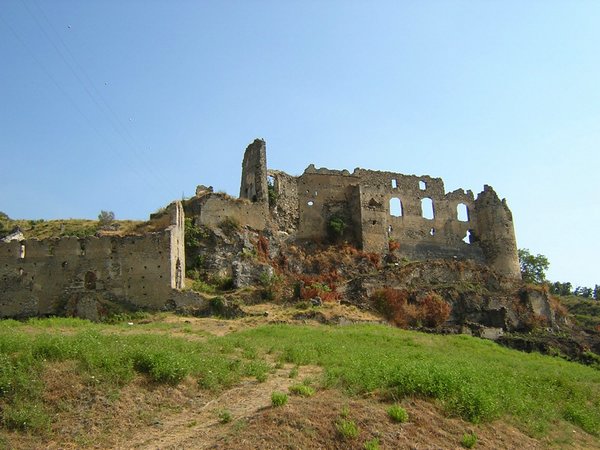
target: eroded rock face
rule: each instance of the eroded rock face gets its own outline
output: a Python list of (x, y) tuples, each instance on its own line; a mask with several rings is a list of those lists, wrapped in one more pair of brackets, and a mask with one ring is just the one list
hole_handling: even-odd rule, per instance
[(561, 324), (557, 318), (549, 297), (545, 291), (528, 287), (510, 278), (502, 277), (485, 266), (467, 262), (435, 261), (410, 263), (400, 267), (389, 267), (377, 273), (358, 277), (352, 280), (347, 296), (349, 300), (362, 307), (369, 306), (369, 299), (377, 289), (389, 288), (407, 291), (415, 300), (421, 292), (435, 292), (451, 305), (452, 309), (446, 325), (460, 326), (469, 325), (476, 335), (489, 337), (502, 335), (498, 330), (509, 331), (530, 329), (535, 325), (542, 325), (555, 328)]

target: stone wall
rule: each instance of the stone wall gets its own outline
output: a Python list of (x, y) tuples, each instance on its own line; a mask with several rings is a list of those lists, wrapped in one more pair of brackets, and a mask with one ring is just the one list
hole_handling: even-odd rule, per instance
[(242, 166), (242, 172), (240, 188), (240, 198), (248, 199), (253, 202), (268, 202), (267, 172), (266, 151), (266, 145), (264, 140), (259, 139), (255, 139), (245, 150)]
[(269, 206), (273, 220), (279, 230), (287, 232), (289, 234), (293, 234), (297, 231), (299, 219), (298, 202), (298, 182), (297, 177), (289, 175), (284, 172), (275, 170), (268, 170), (268, 176), (271, 180), (274, 194), (273, 201), (269, 200)]
[(356, 169), (351, 173), (346, 170), (317, 169), (311, 164), (301, 176), (295, 178), (278, 171), (272, 171), (278, 198), (272, 210), (280, 229), (290, 221), (277, 220), (277, 216), (294, 217), (293, 206), (297, 202), (297, 237), (301, 239), (327, 240), (328, 236), (328, 222), (333, 217), (341, 217), (348, 226), (344, 238), (368, 252), (386, 253), (392, 241), (398, 256), (416, 260), (431, 259), (467, 259), (488, 265), (500, 274), (520, 279), (520, 272), (512, 216), (505, 200), (500, 200), (491, 187), (485, 186), (484, 191), (475, 199), (472, 191), (460, 189), (446, 193), (442, 179), (428, 176), (407, 175), (391, 172)]
[[(483, 255), (480, 249), (470, 243), (469, 234), (474, 227), (472, 215), (474, 200), (472, 191), (459, 190), (446, 194), (443, 181), (438, 178), (357, 169), (353, 174), (359, 177), (361, 182), (362, 244), (364, 251), (386, 252), (390, 239), (400, 245), (399, 253), (411, 259), (440, 258), (466, 258), (483, 262)], [(458, 211), (460, 206), (466, 215), (459, 220)]]
[(185, 202), (185, 212), (186, 216), (192, 218), (197, 225), (204, 225), (210, 227), (217, 227), (227, 219), (231, 219), (241, 225), (246, 226), (258, 230), (262, 230), (267, 227), (269, 216), (268, 204), (264, 202), (253, 203), (245, 199), (235, 199), (225, 194), (217, 193), (207, 193), (199, 197), (195, 197)]
[(159, 309), (165, 305), (173, 289), (181, 289), (183, 285), (185, 266), (183, 234), (183, 211), (179, 202), (170, 207), (173, 223), (167, 229), (141, 236), (116, 237), (112, 236), (79, 238), (69, 237), (56, 239), (16, 241), (0, 244), (0, 317), (22, 317), (71, 313), (95, 320), (110, 303), (137, 309)]
[(357, 193), (359, 178), (352, 176), (346, 171), (334, 171), (326, 169), (316, 169), (311, 164), (298, 179), (298, 207), (299, 221), (297, 237), (301, 239), (326, 240), (328, 236), (328, 223), (331, 218), (336, 217), (342, 218), (348, 225), (347, 230), (351, 233), (349, 237), (351, 241), (357, 242), (360, 226), (360, 207)]

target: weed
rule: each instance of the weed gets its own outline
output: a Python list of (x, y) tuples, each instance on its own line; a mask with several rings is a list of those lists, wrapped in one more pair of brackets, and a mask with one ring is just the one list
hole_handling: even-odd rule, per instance
[(374, 438), (364, 443), (363, 448), (365, 450), (379, 450), (380, 448), (380, 443), (378, 438)]
[(472, 448), (476, 445), (477, 441), (477, 437), (475, 433), (464, 433), (461, 440), (461, 445), (465, 448)]
[(289, 390), (291, 394), (298, 395), (304, 397), (310, 397), (315, 394), (315, 389), (307, 385), (303, 384), (297, 384), (289, 387)]
[(340, 436), (344, 439), (355, 439), (359, 436), (360, 431), (358, 427), (354, 421), (350, 420), (343, 419), (339, 419), (336, 423), (336, 428)]
[(298, 372), (299, 372), (298, 366), (294, 366), (290, 371), (288, 376), (290, 377), (288, 378), (296, 378), (298, 376)]
[(266, 381), (268, 377), (267, 373), (263, 372), (260, 373), (256, 375), (256, 380), (260, 383), (262, 383)]
[(340, 415), (342, 418), (346, 418), (349, 416), (350, 412), (349, 406), (348, 405), (344, 405), (341, 410)]
[(191, 289), (194, 291), (202, 293), (213, 294), (217, 291), (216, 290), (215, 286), (211, 285), (206, 282), (202, 280), (195, 280), (192, 284)]
[(288, 400), (288, 398), (287, 394), (280, 392), (276, 391), (272, 393), (271, 398), (271, 402), (274, 407), (278, 407), (282, 406), (286, 404)]
[(399, 405), (392, 405), (387, 411), (388, 416), (395, 422), (404, 423), (408, 421), (409, 417), (408, 412), (404, 408)]
[(225, 424), (231, 422), (233, 417), (232, 416), (231, 412), (228, 410), (222, 410), (218, 413), (218, 417), (221, 424)]
[(160, 383), (166, 383), (176, 385), (189, 374), (190, 369), (184, 358), (179, 355), (175, 355), (169, 352), (159, 351), (141, 351), (133, 356), (134, 368), (139, 372), (148, 374), (153, 381)]

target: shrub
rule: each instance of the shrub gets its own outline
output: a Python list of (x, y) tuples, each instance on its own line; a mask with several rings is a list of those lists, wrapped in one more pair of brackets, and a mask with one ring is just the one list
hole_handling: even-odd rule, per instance
[(340, 436), (344, 439), (353, 439), (357, 438), (360, 432), (358, 427), (354, 421), (345, 419), (341, 419), (336, 422), (336, 428)]
[(272, 393), (271, 398), (271, 402), (274, 407), (278, 407), (282, 406), (286, 404), (288, 400), (288, 398), (287, 394), (280, 392), (276, 391)]
[(110, 227), (110, 225), (114, 222), (115, 218), (115, 216), (114, 212), (110, 211), (106, 211), (102, 210), (98, 216), (99, 226), (102, 228)]
[(451, 310), (451, 306), (438, 295), (434, 292), (427, 293), (418, 300), (411, 303), (411, 295), (409, 291), (390, 288), (383, 288), (374, 292), (370, 299), (374, 302), (375, 308), (382, 313), (385, 317), (396, 325), (401, 327), (412, 326), (419, 326), (424, 325), (430, 327), (437, 327), (443, 324), (449, 317)]
[(346, 222), (339, 216), (332, 216), (329, 220), (327, 224), (327, 228), (329, 236), (333, 241), (337, 241), (342, 237), (347, 226)]
[(477, 441), (477, 437), (475, 433), (465, 433), (462, 438), (461, 441), (461, 445), (465, 448), (472, 448), (476, 445)]
[(282, 279), (279, 275), (269, 271), (265, 271), (261, 273), (259, 278), (260, 282), (263, 287), (261, 294), (262, 298), (266, 300), (274, 300), (279, 292)]
[(201, 240), (205, 237), (204, 234), (200, 228), (196, 226), (191, 218), (186, 218), (184, 221), (184, 240), (186, 249), (190, 249), (199, 246)]
[(396, 250), (400, 249), (400, 243), (397, 241), (393, 239), (390, 239), (388, 242), (388, 249), (390, 253), (395, 251)]
[(212, 294), (216, 292), (216, 288), (213, 286), (202, 280), (195, 280), (192, 284), (191, 289), (198, 292)]
[(298, 395), (304, 397), (310, 397), (314, 395), (315, 393), (315, 389), (307, 385), (303, 384), (296, 384), (298, 385), (293, 385), (289, 387), (289, 390), (291, 394)]
[(398, 405), (392, 405), (387, 411), (388, 416), (395, 422), (402, 423), (404, 423), (408, 421), (409, 415), (408, 417), (408, 412), (402, 407)]
[(451, 307), (438, 293), (431, 292), (426, 294), (419, 302), (419, 306), (422, 312), (422, 319), (424, 324), (429, 327), (437, 327), (441, 325), (450, 317)]
[(275, 189), (274, 182), (270, 180), (269, 179), (267, 183), (268, 197), (268, 202), (270, 207), (274, 207), (276, 205), (279, 195)]

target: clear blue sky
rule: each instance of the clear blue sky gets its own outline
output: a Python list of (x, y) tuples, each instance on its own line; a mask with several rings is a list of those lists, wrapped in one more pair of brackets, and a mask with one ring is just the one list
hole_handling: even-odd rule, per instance
[(257, 136), (267, 140), (268, 166), (299, 175), (309, 163), (328, 168), (367, 168), (443, 177), (448, 191), (460, 187), (478, 192), (490, 183), (513, 210), (519, 247), (547, 255), (551, 263), (549, 278), (588, 286), (600, 282), (598, 270), (600, 206), (598, 181), (600, 132), (600, 2), (592, 1), (253, 1), (1, 0), (0, 5), (0, 210), (15, 218), (96, 218), (100, 209), (115, 211), (117, 218), (142, 218), (174, 199), (192, 195), (198, 183), (238, 195), (242, 150)]

